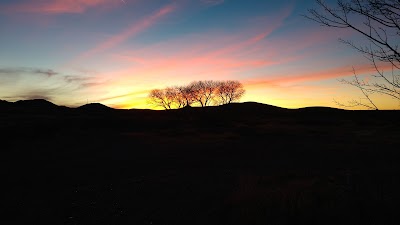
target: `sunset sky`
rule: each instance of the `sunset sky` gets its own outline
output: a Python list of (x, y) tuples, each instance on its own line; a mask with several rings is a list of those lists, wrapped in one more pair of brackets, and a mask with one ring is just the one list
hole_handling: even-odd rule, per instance
[[(31, 0), (3, 0), (0, 4), (0, 99), (11, 101), (42, 98), (59, 105), (75, 107), (91, 102), (99, 102), (115, 108), (152, 108), (146, 101), (149, 90), (168, 86), (185, 84), (198, 80), (237, 80), (243, 83), (247, 92), (241, 101), (254, 101), (289, 108), (312, 106), (325, 106), (338, 107), (333, 100), (344, 102), (362, 97), (358, 90), (340, 83), (337, 79), (346, 78), (351, 79), (353, 67), (359, 75), (370, 75), (374, 73), (371, 63), (356, 51), (338, 42), (338, 37), (362, 42), (358, 35), (349, 31), (322, 27), (302, 16), (307, 13), (307, 9), (316, 7), (316, 2), (309, 0), (248, 0)], [(397, 102), (374, 96), (380, 108), (398, 108)]]

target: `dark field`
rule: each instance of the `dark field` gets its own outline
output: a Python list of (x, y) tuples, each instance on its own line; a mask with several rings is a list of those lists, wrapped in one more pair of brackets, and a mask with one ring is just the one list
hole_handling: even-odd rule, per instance
[(399, 207), (400, 191), (400, 115), (398, 111), (348, 111), (326, 108), (311, 108), (291, 110), (255, 103), (232, 104), (218, 107), (194, 108), (166, 111), (134, 110), (113, 110), (94, 104), (75, 109), (55, 106), (45, 102), (32, 101), (16, 103), (0, 102), (0, 113), (2, 181), (5, 207), (2, 211), (7, 224), (105, 224), (271, 224), (352, 224), (391, 225), (400, 224)]

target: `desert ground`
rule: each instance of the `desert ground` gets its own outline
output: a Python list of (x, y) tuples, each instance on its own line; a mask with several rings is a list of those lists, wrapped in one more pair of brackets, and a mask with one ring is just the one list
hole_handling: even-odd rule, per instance
[(1, 173), (5, 207), (3, 211), (5, 224), (82, 224), (86, 225), (137, 224), (170, 225), (183, 224), (310, 224), (392, 225), (399, 224), (398, 207), (400, 200), (400, 116), (399, 111), (357, 111), (320, 107), (313, 107), (298, 109), (286, 109), (258, 103), (235, 103), (222, 106), (201, 108), (197, 107), (165, 111), (147, 110), (115, 110), (99, 104), (90, 104), (77, 108), (62, 107), (43, 100), (12, 102), (0, 101), (1, 163), (3, 168)]

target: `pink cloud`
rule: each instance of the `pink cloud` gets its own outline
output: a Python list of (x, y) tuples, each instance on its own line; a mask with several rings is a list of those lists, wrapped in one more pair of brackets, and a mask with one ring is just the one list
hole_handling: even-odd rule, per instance
[(31, 13), (50, 14), (55, 14), (76, 13), (83, 13), (90, 8), (105, 5), (115, 4), (115, 2), (108, 0), (40, 0), (38, 1), (30, 1), (5, 7), (6, 11), (15, 12)]
[(125, 94), (114, 96), (105, 97), (105, 98), (96, 99), (96, 102), (101, 102), (117, 99), (133, 96), (139, 95), (143, 95), (143, 94), (147, 95), (150, 91), (151, 90), (142, 90), (140, 91), (132, 92)]
[(239, 56), (231, 56), (227, 55), (216, 57), (211, 57), (206, 53), (198, 55), (188, 55), (183, 51), (177, 51), (174, 55), (166, 56), (159, 53), (151, 54), (149, 56), (131, 55), (121, 55), (117, 54), (113, 55), (113, 60), (120, 63), (124, 62), (134, 64), (127, 69), (116, 74), (122, 75), (121, 79), (124, 79), (125, 73), (129, 78), (134, 74), (148, 78), (152, 76), (157, 77), (157, 75), (161, 81), (165, 75), (169, 81), (176, 80), (188, 80), (186, 81), (201, 79), (229, 79), (233, 74), (250, 69), (254, 69), (276, 64), (277, 61), (259, 58), (246, 58)]
[[(352, 68), (348, 66), (340, 66), (334, 68), (315, 71), (309, 72), (303, 72), (298, 75), (293, 76), (289, 75), (283, 75), (270, 78), (253, 79), (249, 79), (245, 82), (246, 86), (258, 87), (277, 86), (275, 87), (297, 84), (304, 82), (317, 81), (325, 80), (330, 79), (337, 79), (354, 75)], [(355, 71), (357, 75), (370, 74), (374, 74), (376, 73), (375, 69), (372, 65), (368, 64), (364, 64), (357, 67)], [(390, 65), (383, 65), (380, 69), (387, 71), (391, 69)]]
[[(275, 57), (264, 57), (268, 47), (265, 43), (267, 37), (282, 25), (284, 20), (292, 13), (292, 7), (287, 7), (274, 17), (264, 18), (255, 23), (252, 21), (253, 25), (252, 27), (236, 35), (220, 33), (214, 31), (204, 34), (190, 35), (181, 38), (155, 44), (138, 50), (122, 53), (116, 53), (112, 54), (113, 59), (116, 63), (127, 64), (132, 63), (128, 69), (114, 73), (120, 76), (131, 74), (143, 75), (144, 77), (155, 76), (163, 76), (168, 77), (168, 80), (179, 79), (200, 79), (195, 77), (209, 78), (217, 79), (215, 75), (222, 79), (228, 79), (238, 73), (259, 68), (278, 64), (284, 61), (293, 60), (290, 56), (284, 59), (278, 59)], [(250, 50), (257, 53), (256, 55), (248, 54)]]
[[(280, 12), (278, 17), (264, 18), (262, 24), (256, 23), (256, 28), (252, 28), (235, 36), (230, 34), (212, 33), (214, 34), (207, 33), (203, 35), (192, 35), (181, 38), (159, 43), (136, 50), (124, 53), (113, 53), (112, 56), (116, 63), (120, 63), (129, 62), (134, 63), (134, 68), (130, 68), (124, 71), (135, 71), (135, 74), (163, 74), (170, 70), (176, 71), (176, 75), (180, 73), (202, 74), (221, 72), (224, 74), (273, 65), (297, 59), (299, 58), (288, 53), (285, 58), (275, 56), (270, 50), (271, 46), (266, 38), (283, 24), (283, 20), (290, 14), (292, 9), (289, 7)], [(105, 41), (94, 48), (82, 54), (79, 59), (90, 56), (108, 49), (127, 39), (130, 35), (134, 35), (142, 29), (150, 25), (149, 21), (155, 22), (157, 17), (158, 18), (173, 10), (173, 6), (168, 6), (139, 23), (134, 25), (120, 34)], [(264, 21), (268, 21), (267, 25)], [(254, 55), (251, 53), (259, 53)]]

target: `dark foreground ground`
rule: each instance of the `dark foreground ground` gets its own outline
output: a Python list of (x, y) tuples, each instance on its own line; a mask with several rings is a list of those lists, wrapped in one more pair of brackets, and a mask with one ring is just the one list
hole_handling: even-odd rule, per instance
[(288, 110), (254, 103), (236, 104), (221, 107), (197, 108), (166, 111), (132, 110), (111, 110), (98, 105), (92, 105), (76, 109), (58, 107), (48, 104), (26, 103), (22, 107), (4, 103), (0, 104), (1, 170), (1, 186), (5, 188), (2, 213), (3, 224), (102, 224), (106, 225), (119, 224), (268, 224), (272, 225), (289, 224), (312, 224), (391, 225), (400, 224), (399, 208), (400, 196), (400, 111), (346, 111), (323, 108)]

